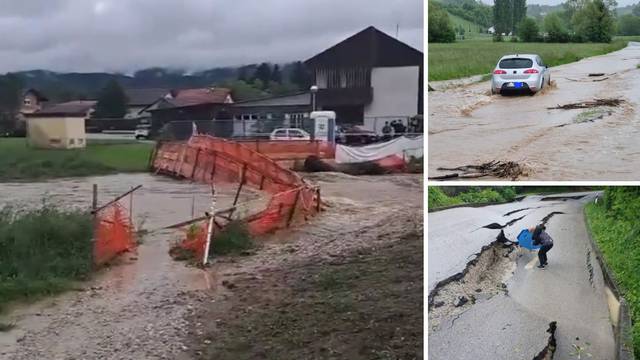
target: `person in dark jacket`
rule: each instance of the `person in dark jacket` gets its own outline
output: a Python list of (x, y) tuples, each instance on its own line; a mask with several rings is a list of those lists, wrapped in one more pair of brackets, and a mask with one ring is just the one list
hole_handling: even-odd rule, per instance
[(542, 224), (535, 227), (532, 232), (533, 245), (541, 246), (538, 252), (538, 257), (540, 263), (538, 267), (542, 269), (548, 264), (547, 258), (547, 254), (553, 246), (553, 240), (550, 235), (546, 231), (546, 227)]

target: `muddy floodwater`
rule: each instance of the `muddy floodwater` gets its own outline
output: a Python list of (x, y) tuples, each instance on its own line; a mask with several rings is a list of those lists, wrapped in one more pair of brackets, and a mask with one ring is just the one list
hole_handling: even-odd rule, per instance
[[(429, 176), (442, 176), (452, 172), (437, 169), (483, 164), (492, 161), (512, 161), (523, 165), (528, 170), (518, 179), (525, 180), (636, 180), (640, 178), (640, 146), (637, 141), (640, 131), (640, 117), (637, 111), (640, 88), (640, 43), (631, 42), (626, 49), (549, 69), (553, 85), (535, 95), (510, 96), (490, 95), (490, 82), (486, 82), (429, 92)], [(548, 109), (560, 105), (593, 100), (597, 98), (620, 99), (624, 102), (617, 106), (603, 106), (587, 109)], [(601, 76), (588, 76), (596, 72)]]
[[(163, 227), (202, 215), (210, 206), (210, 189), (208, 185), (192, 183), (149, 174), (120, 174), (107, 176), (51, 180), (44, 182), (0, 183), (0, 206), (37, 207), (45, 203), (62, 207), (91, 208), (92, 184), (98, 184), (99, 206), (138, 185), (143, 185), (133, 195), (133, 221), (136, 226), (150, 231), (136, 253), (123, 256), (117, 265), (102, 271), (89, 284), (81, 284), (79, 289), (29, 306), (17, 306), (14, 310), (0, 316), (0, 321), (15, 323), (17, 328), (7, 333), (0, 333), (0, 359), (173, 359), (175, 354), (184, 351), (180, 340), (184, 335), (186, 323), (184, 319), (191, 309), (184, 304), (185, 292), (210, 287), (215, 275), (172, 260), (168, 254), (171, 242), (180, 239), (183, 234), (179, 231), (159, 230)], [(268, 198), (245, 187), (239, 197), (245, 211), (260, 210)], [(232, 205), (237, 187), (233, 184), (216, 186), (218, 209)]]

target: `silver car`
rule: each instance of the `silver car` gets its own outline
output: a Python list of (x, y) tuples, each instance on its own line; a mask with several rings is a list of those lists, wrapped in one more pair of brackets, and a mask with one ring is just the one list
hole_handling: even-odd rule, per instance
[(492, 94), (500, 94), (505, 92), (518, 90), (523, 91), (529, 91), (534, 94), (539, 91), (545, 86), (550, 84), (550, 72), (540, 56), (535, 54), (516, 54), (503, 56), (499, 61), (492, 74), (491, 89)]

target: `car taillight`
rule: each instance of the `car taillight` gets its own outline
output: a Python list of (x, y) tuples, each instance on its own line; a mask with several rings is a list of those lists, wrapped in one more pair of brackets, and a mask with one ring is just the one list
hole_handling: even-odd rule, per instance
[(536, 69), (528, 69), (523, 72), (526, 74), (533, 74), (538, 73), (540, 72)]
[(503, 70), (497, 69), (498, 70), (494, 70), (493, 74), (506, 74), (507, 72)]

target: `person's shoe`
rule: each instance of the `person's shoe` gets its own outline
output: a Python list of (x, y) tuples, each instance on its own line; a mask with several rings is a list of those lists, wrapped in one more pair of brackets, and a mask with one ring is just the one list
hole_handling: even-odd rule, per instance
[(545, 268), (545, 264), (541, 264), (537, 266), (538, 268), (543, 269)]

